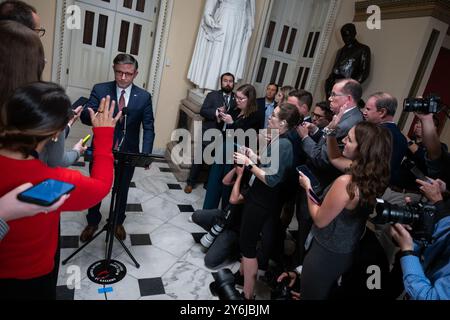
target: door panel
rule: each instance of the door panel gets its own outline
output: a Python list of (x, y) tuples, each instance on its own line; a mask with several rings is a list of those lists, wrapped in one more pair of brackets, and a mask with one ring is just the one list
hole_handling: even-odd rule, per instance
[(80, 0), (73, 3), (81, 8), (81, 22), (82, 30), (71, 30), (70, 59), (68, 71), (68, 83), (67, 92), (72, 99), (76, 99), (80, 96), (88, 96), (94, 84), (113, 80), (112, 61), (119, 52), (132, 54), (139, 62), (139, 74), (134, 83), (142, 88), (146, 86), (154, 42), (156, 10), (159, 1), (155, 0)]
[(105, 81), (106, 70), (111, 67), (111, 49), (113, 34), (114, 17), (115, 12), (78, 2), (74, 2), (81, 7), (81, 20), (82, 30), (72, 30), (71, 53), (69, 73), (68, 93), (75, 91), (79, 92), (79, 90), (90, 91), (94, 84)]
[(258, 62), (258, 71), (254, 80), (255, 86), (259, 96), (264, 96), (265, 90), (268, 83), (273, 82), (277, 83), (279, 86), (290, 85), (296, 88), (306, 88), (308, 83), (312, 66), (319, 46), (320, 36), (324, 26), (330, 2), (329, 0), (305, 0), (301, 1), (293, 0), (277, 0), (273, 6), (267, 31), (264, 40), (264, 45), (261, 54), (261, 58)]
[[(133, 17), (118, 13), (116, 16), (116, 22), (114, 26), (114, 34), (120, 35), (113, 40), (112, 51), (111, 55), (112, 59), (119, 53), (128, 53), (133, 55), (137, 60), (139, 64), (139, 73), (134, 82), (138, 86), (143, 87), (148, 77), (146, 70), (148, 70), (150, 66), (150, 59), (148, 58), (151, 54), (153, 47), (153, 37), (152, 31), (154, 27), (153, 23), (139, 18)], [(112, 69), (109, 69), (109, 77), (114, 80), (114, 74)], [(127, 32), (123, 31), (127, 28)]]

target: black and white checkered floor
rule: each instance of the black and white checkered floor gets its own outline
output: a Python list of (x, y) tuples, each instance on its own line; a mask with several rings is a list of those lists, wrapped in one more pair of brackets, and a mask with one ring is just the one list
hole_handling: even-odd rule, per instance
[[(127, 216), (124, 225), (128, 235), (124, 243), (141, 266), (137, 268), (119, 243), (114, 239), (112, 258), (121, 262), (126, 266), (127, 273), (124, 279), (114, 284), (104, 286), (91, 282), (87, 276), (87, 268), (95, 262), (105, 258), (105, 231), (65, 265), (60, 265), (58, 281), (58, 298), (73, 300), (133, 300), (142, 299), (157, 300), (168, 299), (201, 300), (216, 299), (209, 290), (209, 283), (213, 281), (212, 272), (217, 271), (206, 268), (204, 264), (204, 253), (198, 241), (206, 231), (193, 223), (189, 222), (189, 218), (193, 211), (202, 207), (205, 191), (200, 184), (190, 195), (183, 192), (185, 183), (178, 183), (165, 160), (151, 164), (150, 170), (136, 169), (128, 197)], [(79, 236), (86, 224), (85, 212), (67, 212), (62, 214), (61, 223), (61, 260), (65, 259), (80, 246)], [(108, 215), (110, 199), (108, 195), (101, 204), (103, 217), (100, 227), (104, 224)], [(257, 288), (257, 299), (269, 299), (267, 287), (260, 284)], [(223, 266), (235, 271), (240, 267), (238, 261)], [(75, 168), (87, 173), (87, 165)]]

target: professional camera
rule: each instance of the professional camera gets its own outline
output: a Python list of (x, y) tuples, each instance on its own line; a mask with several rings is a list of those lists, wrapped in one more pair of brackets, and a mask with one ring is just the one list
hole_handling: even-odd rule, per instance
[(291, 292), (292, 288), (289, 287), (289, 282), (292, 280), (288, 277), (285, 277), (281, 282), (277, 283), (275, 287), (271, 292), (271, 300), (292, 300)]
[(224, 215), (220, 217), (217, 218), (217, 222), (213, 225), (208, 233), (203, 236), (200, 240), (201, 245), (207, 249), (212, 245), (216, 238), (223, 230), (227, 225), (231, 219), (232, 209), (231, 211), (231, 206), (228, 206), (225, 211)]
[(374, 224), (397, 223), (410, 225), (412, 228), (411, 236), (415, 239), (426, 243), (430, 243), (432, 239), (432, 235), (434, 230), (434, 220), (436, 213), (436, 209), (433, 205), (429, 205), (421, 203), (407, 204), (406, 206), (402, 207), (388, 203), (381, 199), (377, 199), (376, 212), (376, 216), (370, 219)]
[(404, 101), (404, 112), (416, 112), (424, 114), (433, 113), (438, 113), (441, 109), (441, 102), (440, 97), (432, 95), (425, 98), (406, 98)]
[(230, 269), (221, 269), (215, 274), (213, 274), (215, 281), (210, 284), (210, 289), (213, 295), (218, 296), (220, 300), (244, 300), (243, 297), (235, 287), (235, 283), (234, 276)]

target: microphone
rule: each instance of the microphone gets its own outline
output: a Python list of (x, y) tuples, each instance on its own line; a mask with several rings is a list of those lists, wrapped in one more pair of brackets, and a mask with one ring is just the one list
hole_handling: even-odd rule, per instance
[(120, 122), (124, 122), (123, 123), (122, 137), (120, 142), (118, 145), (118, 151), (120, 151), (126, 135), (127, 125), (127, 120), (128, 110), (128, 106), (127, 108), (126, 106), (122, 108), (122, 118), (121, 116)]

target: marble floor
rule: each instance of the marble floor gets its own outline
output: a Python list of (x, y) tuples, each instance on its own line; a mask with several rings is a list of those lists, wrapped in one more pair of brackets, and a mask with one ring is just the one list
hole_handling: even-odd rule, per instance
[[(140, 268), (136, 268), (132, 261), (118, 241), (114, 240), (112, 258), (123, 263), (127, 271), (125, 278), (118, 282), (110, 285), (101, 285), (91, 282), (87, 274), (88, 267), (105, 256), (105, 231), (81, 251), (65, 265), (60, 265), (58, 281), (58, 299), (69, 300), (170, 300), (174, 299), (193, 300), (203, 300), (218, 299), (209, 291), (209, 285), (213, 280), (212, 272), (218, 271), (208, 269), (204, 264), (204, 253), (201, 246), (197, 241), (206, 231), (188, 220), (193, 211), (202, 207), (205, 191), (200, 184), (190, 195), (183, 192), (186, 183), (177, 181), (166, 161), (162, 160), (152, 164), (149, 170), (136, 169), (128, 196), (127, 217), (124, 224), (127, 234), (125, 245), (140, 264)], [(61, 215), (61, 261), (81, 246), (79, 236), (86, 224), (85, 212), (66, 212)], [(90, 130), (85, 127), (80, 127), (72, 132), (67, 142), (69, 146)], [(261, 283), (256, 288), (257, 299), (268, 299), (270, 292), (267, 286)], [(101, 210), (103, 217), (100, 227), (104, 224), (108, 214), (110, 199), (108, 195), (103, 201)], [(88, 168), (87, 163), (81, 162), (77, 166), (71, 167), (87, 174)], [(234, 272), (240, 267), (237, 261), (221, 267), (229, 268)]]

